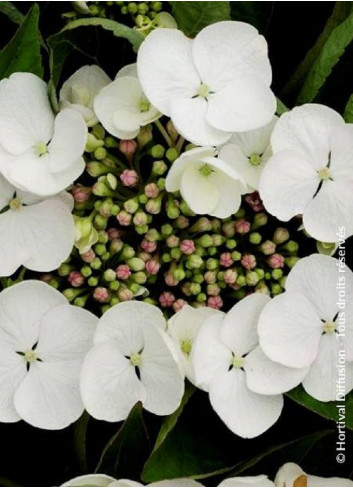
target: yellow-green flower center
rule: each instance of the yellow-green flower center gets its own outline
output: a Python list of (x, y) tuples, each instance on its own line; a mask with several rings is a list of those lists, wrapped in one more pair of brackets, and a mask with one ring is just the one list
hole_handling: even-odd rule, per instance
[(206, 177), (210, 176), (214, 171), (208, 164), (204, 164), (199, 170), (202, 175)]
[(244, 358), (238, 355), (233, 354), (232, 365), (233, 368), (242, 368), (244, 364)]
[(21, 208), (22, 204), (19, 198), (15, 197), (17, 198), (13, 198), (9, 203), (9, 208), (12, 210), (19, 210)]
[(38, 360), (38, 358), (37, 353), (33, 350), (29, 350), (23, 354), (26, 360), (28, 363), (32, 363)]
[(135, 367), (139, 367), (141, 364), (141, 355), (138, 353), (133, 353), (130, 357), (130, 361), (133, 366)]
[(323, 180), (327, 180), (331, 179), (331, 173), (328, 167), (323, 167), (317, 172), (320, 179)]
[(201, 83), (198, 89), (197, 95), (200, 97), (205, 98), (207, 98), (210, 93), (211, 90), (210, 90), (209, 86), (203, 83)]
[(254, 166), (259, 166), (261, 163), (261, 156), (257, 154), (252, 154), (249, 158), (250, 163)]
[(48, 153), (48, 151), (47, 144), (43, 142), (38, 142), (35, 147), (35, 151), (39, 157), (40, 157)]
[(335, 322), (331, 321), (328, 321), (323, 324), (323, 331), (326, 333), (331, 334), (335, 332), (336, 330), (336, 326)]
[(182, 340), (180, 343), (180, 345), (181, 349), (184, 354), (188, 355), (191, 353), (192, 345), (192, 340)]
[(142, 97), (140, 100), (139, 104), (139, 108), (140, 112), (147, 112), (150, 108), (150, 104), (148, 100), (146, 98)]

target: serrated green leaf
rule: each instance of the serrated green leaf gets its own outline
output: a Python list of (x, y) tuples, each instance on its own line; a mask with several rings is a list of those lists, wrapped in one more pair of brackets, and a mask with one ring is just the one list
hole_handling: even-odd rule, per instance
[(188, 36), (193, 37), (201, 30), (208, 25), (225, 20), (230, 20), (230, 2), (216, 1), (171, 1), (172, 11), (179, 28)]
[(40, 34), (38, 29), (39, 13), (39, 7), (35, 3), (26, 16), (22, 24), (18, 29), (10, 42), (4, 48), (0, 53), (0, 79), (8, 77), (15, 72), (29, 72), (41, 77), (43, 76), (43, 70), (41, 52), (41, 47)]
[(346, 19), (334, 27), (332, 29), (325, 40), (319, 53), (313, 61), (302, 86), (297, 99), (298, 104), (308, 103), (314, 101), (325, 82), (347, 47), (353, 40), (353, 13), (351, 12)]
[(349, 123), (353, 123), (353, 94), (350, 96), (345, 108), (343, 117), (344, 117), (345, 122)]
[(338, 406), (345, 405), (345, 418), (344, 420), (347, 428), (353, 431), (353, 392), (347, 395), (345, 402), (338, 401), (326, 402), (321, 402), (315, 399), (306, 393), (302, 386), (299, 386), (286, 394), (289, 397), (301, 405), (327, 419), (335, 421), (342, 421), (340, 418), (340, 412)]
[(4, 14), (13, 22), (19, 25), (21, 25), (25, 18), (24, 14), (17, 9), (13, 4), (12, 2), (2, 1), (0, 1), (0, 12)]
[(142, 414), (142, 405), (139, 401), (131, 411), (128, 417), (119, 430), (111, 439), (106, 446), (102, 454), (95, 471), (97, 473), (103, 473), (116, 478), (123, 478), (139, 479), (143, 465), (148, 456), (149, 450), (149, 440)]

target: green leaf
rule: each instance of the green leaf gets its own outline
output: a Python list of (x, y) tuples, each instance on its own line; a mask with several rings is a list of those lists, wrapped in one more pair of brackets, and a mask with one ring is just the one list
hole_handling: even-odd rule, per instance
[(301, 84), (303, 83), (308, 73), (312, 67), (316, 59), (317, 59), (334, 28), (337, 26), (347, 18), (351, 12), (353, 6), (348, 2), (336, 2), (332, 13), (325, 26), (323, 31), (318, 38), (315, 44), (307, 53), (303, 61), (299, 65), (293, 75), (282, 90), (282, 96), (285, 96), (299, 89)]
[(350, 123), (352, 123), (353, 121), (353, 94), (352, 94), (349, 99), (347, 103), (345, 108), (343, 117), (344, 117), (345, 122)]
[(194, 37), (201, 30), (208, 25), (221, 21), (230, 20), (230, 2), (218, 1), (171, 1), (173, 15), (175, 18), (179, 29), (183, 31), (187, 36)]
[(280, 116), (281, 115), (284, 113), (289, 111), (290, 110), (278, 97), (276, 98), (277, 102), (276, 114)]
[(0, 53), (0, 79), (8, 77), (15, 72), (30, 72), (41, 77), (43, 76), (43, 70), (41, 52), (41, 47), (40, 34), (38, 29), (39, 13), (39, 7), (35, 3), (26, 16), (22, 24), (18, 29), (11, 41), (4, 48)]
[(88, 425), (90, 418), (89, 414), (85, 411), (82, 416), (78, 419), (74, 425), (73, 430), (73, 441), (74, 449), (80, 470), (83, 473), (87, 472), (87, 431)]
[(25, 16), (14, 6), (12, 2), (2, 1), (0, 1), (0, 12), (4, 14), (13, 22), (19, 25), (21, 25), (25, 18)]
[(150, 447), (148, 436), (142, 415), (142, 405), (139, 401), (134, 407), (120, 429), (111, 439), (106, 446), (97, 465), (95, 472), (107, 474), (117, 478), (123, 477), (138, 480), (140, 476), (143, 465), (148, 456)]
[(347, 47), (353, 40), (353, 12), (351, 12), (346, 19), (331, 29), (324, 41), (320, 51), (311, 65), (300, 91), (296, 103), (301, 104), (311, 102), (315, 99), (325, 82)]
[(313, 398), (305, 392), (302, 386), (300, 386), (287, 393), (286, 395), (301, 405), (327, 419), (335, 421), (342, 421), (340, 414), (341, 412), (338, 407), (340, 405), (345, 405), (345, 422), (347, 428), (353, 430), (353, 392), (347, 395), (345, 402), (336, 401), (328, 402), (321, 402)]
[(48, 44), (50, 48), (50, 57), (49, 61), (50, 67), (52, 89), (58, 85), (60, 75), (66, 58), (75, 50), (82, 53), (83, 52), (79, 45), (75, 36), (76, 31), (82, 28), (93, 27), (99, 27), (111, 32), (114, 36), (127, 39), (131, 44), (136, 53), (144, 38), (138, 31), (127, 26), (119, 23), (113, 20), (93, 17), (80, 19), (70, 22), (58, 33), (48, 38)]
[(231, 9), (231, 19), (238, 21), (246, 22), (252, 25), (257, 28), (261, 33), (265, 32), (270, 22), (275, 2), (267, 1), (230, 1)]

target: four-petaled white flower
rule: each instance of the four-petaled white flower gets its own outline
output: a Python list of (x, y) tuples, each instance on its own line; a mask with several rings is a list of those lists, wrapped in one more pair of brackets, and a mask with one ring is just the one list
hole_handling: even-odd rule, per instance
[(0, 388), (1, 392), (0, 415), (0, 422), (15, 422), (21, 419), (38, 428), (53, 430), (64, 428), (78, 419), (84, 411), (79, 388), (80, 372), (84, 356), (92, 345), (97, 319), (93, 314), (83, 309), (70, 305), (64, 296), (44, 282), (28, 280), (3, 290), (0, 294)]
[(219, 145), (224, 143), (231, 137), (231, 133), (252, 130), (269, 123), (276, 109), (276, 101), (270, 87), (272, 75), (267, 53), (267, 43), (254, 27), (242, 22), (224, 21), (206, 27), (191, 41), (181, 31), (173, 29), (157, 29), (148, 35), (138, 51), (138, 74), (144, 91), (151, 102), (162, 113), (170, 117), (178, 131), (188, 140), (199, 145)]
[(22, 265), (31, 270), (38, 271), (50, 271), (57, 268), (69, 255), (74, 243), (74, 221), (71, 212), (73, 205), (72, 197), (68, 193), (64, 192), (52, 197), (44, 199), (16, 189), (0, 174), (0, 276), (10, 276)]
[(267, 295), (255, 293), (238, 302), (226, 315), (219, 312), (207, 319), (202, 326), (195, 341), (192, 359), (195, 375), (195, 379), (198, 386), (209, 392), (210, 401), (215, 411), (232, 432), (244, 438), (253, 438), (263, 433), (275, 423), (281, 414), (283, 403), (282, 393), (287, 391), (299, 384), (302, 380), (307, 370), (303, 369), (292, 369), (273, 362), (266, 357), (259, 345), (257, 330), (258, 319), (261, 312), (271, 299)]
[(166, 322), (161, 311), (156, 307), (142, 302), (130, 301), (112, 307), (100, 319), (94, 339), (94, 346), (85, 359), (81, 379), (81, 392), (86, 409), (94, 418), (109, 421), (120, 421), (126, 418), (134, 404), (141, 401), (145, 409), (157, 415), (169, 415), (179, 407), (184, 390), (184, 378), (179, 367), (173, 343), (165, 332)]
[(326, 478), (307, 474), (299, 465), (292, 463), (285, 463), (278, 471), (275, 478), (275, 486), (278, 487), (353, 487), (353, 481), (351, 480), (339, 477), (334, 477)]
[[(303, 381), (303, 388), (313, 397), (324, 402), (336, 399), (337, 395), (345, 394), (353, 388), (353, 274), (346, 266), (344, 274), (340, 271), (339, 260), (326, 256), (315, 254), (300, 260), (293, 268), (286, 279), (286, 292), (276, 297), (264, 308), (259, 321), (260, 344), (266, 354), (272, 360), (292, 368), (307, 368), (308, 372)], [(346, 363), (344, 383), (340, 378), (340, 373), (337, 367), (340, 357), (344, 353)], [(343, 280), (345, 302), (340, 301)]]
[(353, 157), (353, 125), (345, 123), (338, 113), (327, 107), (315, 104), (306, 104), (282, 115), (274, 129), (271, 140), (273, 155), (266, 165), (262, 174), (259, 188), (261, 197), (268, 212), (283, 221), (287, 221), (296, 215), (303, 214), (304, 229), (315, 239), (325, 242), (337, 242), (338, 226), (345, 227), (347, 237), (353, 234)]
[(215, 309), (204, 307), (195, 308), (188, 305), (185, 305), (182, 309), (175, 314), (169, 319), (167, 331), (174, 342), (178, 351), (180, 364), (183, 370), (185, 375), (189, 381), (195, 384), (193, 367), (191, 359), (194, 341), (203, 322), (209, 317), (216, 313)]
[(89, 127), (98, 123), (98, 119), (93, 110), (93, 102), (95, 97), (100, 91), (103, 88), (109, 84), (111, 80), (99, 66), (95, 65), (87, 65), (80, 68), (67, 79), (62, 86), (59, 96), (61, 109), (70, 108), (78, 111), (82, 116)]
[(84, 162), (82, 157), (87, 139), (87, 127), (82, 117), (75, 110), (65, 109), (55, 117), (51, 109), (47, 93), (47, 85), (38, 77), (29, 73), (16, 73), (0, 82), (0, 171), (13, 185), (22, 190), (43, 196), (54, 195), (68, 187), (84, 170)]
[[(143, 484), (133, 480), (127, 479), (119, 479), (117, 480), (107, 475), (101, 474), (89, 474), (87, 475), (79, 476), (63, 484), (62, 487), (88, 487), (86, 486), (95, 487), (143, 487)], [(175, 479), (168, 479), (145, 485), (147, 487), (204, 487), (202, 484), (192, 479), (184, 478), (179, 478)]]
[(260, 177), (265, 165), (272, 154), (270, 140), (272, 132), (278, 119), (274, 116), (270, 123), (258, 129), (241, 133), (234, 133), (229, 141), (219, 149), (219, 157), (233, 166), (242, 177), (249, 188), (249, 193), (258, 189)]
[(246, 186), (243, 181), (242, 178), (232, 166), (221, 159), (216, 157), (216, 150), (211, 147), (202, 147), (193, 149), (182, 154), (173, 164), (166, 178), (166, 191), (173, 192), (180, 190), (181, 195), (192, 210), (197, 214), (208, 214), (220, 218), (226, 218), (237, 212), (241, 204), (241, 195), (246, 192)]
[(123, 140), (133, 139), (138, 135), (140, 128), (156, 120), (160, 117), (160, 113), (149, 101), (144, 93), (137, 75), (136, 64), (132, 64), (126, 66), (119, 71), (114, 81), (101, 90), (94, 100), (94, 109), (100, 122), (109, 133)]

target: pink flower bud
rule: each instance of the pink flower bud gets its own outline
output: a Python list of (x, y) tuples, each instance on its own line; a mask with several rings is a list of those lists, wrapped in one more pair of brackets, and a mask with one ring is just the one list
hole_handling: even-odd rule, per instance
[(218, 296), (220, 292), (220, 289), (218, 285), (216, 284), (210, 284), (208, 285), (207, 286), (207, 294), (211, 296)]
[(131, 273), (130, 267), (126, 264), (122, 264), (118, 266), (116, 270), (117, 278), (121, 280), (126, 280), (130, 277)]
[(285, 263), (284, 257), (281, 255), (276, 253), (270, 256), (267, 261), (270, 267), (274, 269), (283, 268)]
[(120, 179), (124, 186), (129, 187), (135, 187), (138, 181), (138, 174), (135, 172), (137, 171), (125, 169), (120, 175)]
[(231, 266), (234, 262), (231, 256), (231, 253), (227, 252), (220, 254), (220, 265), (227, 268)]
[(122, 301), (128, 301), (133, 299), (134, 297), (133, 292), (127, 288), (122, 288), (124, 289), (119, 289), (118, 294), (119, 299)]
[(245, 200), (255, 212), (259, 212), (263, 210), (264, 208), (263, 204), (258, 192), (254, 192), (245, 196)]
[(248, 254), (244, 254), (241, 260), (241, 262), (242, 266), (248, 270), (250, 270), (256, 267), (256, 258), (254, 255)]
[(131, 139), (129, 140), (121, 140), (119, 144), (119, 148), (120, 152), (124, 154), (126, 156), (131, 158), (131, 157), (135, 152), (137, 148), (137, 143), (135, 140)]
[(180, 248), (179, 246), (181, 252), (186, 255), (191, 255), (195, 250), (195, 245), (193, 241), (188, 239), (184, 239), (180, 244)]
[(235, 222), (235, 226), (236, 232), (238, 232), (240, 234), (245, 234), (249, 232), (251, 227), (251, 226), (250, 222), (249, 222), (244, 219), (240, 219)]
[(213, 297), (209, 297), (207, 301), (208, 308), (209, 307), (214, 309), (218, 309), (217, 310), (222, 308), (223, 304), (222, 298), (219, 296), (215, 296)]
[(109, 301), (111, 296), (110, 295), (109, 291), (106, 288), (102, 287), (96, 287), (93, 293), (93, 298), (97, 301), (103, 303), (104, 303)]
[(138, 254), (138, 258), (139, 258), (145, 262), (146, 262), (152, 258), (152, 255), (150, 253), (146, 252), (143, 251)]
[(161, 266), (158, 260), (154, 259), (151, 259), (146, 262), (146, 266), (145, 267), (147, 272), (152, 275), (156, 275), (159, 271)]
[(237, 272), (234, 270), (229, 269), (224, 272), (224, 279), (225, 283), (230, 284), (235, 284), (237, 279)]
[(172, 306), (175, 301), (175, 296), (170, 292), (164, 292), (160, 295), (159, 300), (161, 306), (166, 308), (168, 307), (172, 307)]
[(204, 278), (207, 284), (215, 284), (217, 280), (217, 275), (215, 271), (208, 271), (204, 274)]
[(266, 255), (270, 255), (274, 253), (276, 250), (276, 244), (273, 242), (268, 240), (263, 243), (262, 243), (260, 248), (263, 254), (264, 253)]
[(166, 284), (171, 287), (177, 286), (179, 282), (175, 277), (172, 271), (169, 270), (164, 276)]
[(109, 239), (117, 239), (122, 237), (122, 231), (116, 228), (109, 228), (107, 231), (107, 232)]
[(222, 227), (223, 234), (227, 237), (233, 237), (235, 234), (235, 225), (233, 221), (229, 221), (229, 222), (224, 223)]
[(140, 246), (145, 252), (152, 253), (157, 249), (157, 242), (148, 241), (147, 239), (143, 239)]
[(75, 202), (80, 203), (86, 202), (90, 197), (92, 193), (92, 189), (89, 187), (82, 186), (78, 185), (79, 186), (75, 186), (72, 190), (72, 194), (74, 198)]
[(132, 220), (132, 215), (127, 212), (123, 210), (118, 213), (117, 218), (118, 221), (121, 226), (128, 226), (131, 224)]
[(85, 262), (88, 263), (92, 263), (96, 256), (93, 250), (91, 249), (88, 250), (88, 251), (80, 255), (81, 259)]
[(76, 271), (71, 271), (68, 277), (68, 281), (69, 281), (72, 287), (79, 287), (83, 285), (84, 283), (84, 278), (80, 272)]
[(173, 304), (173, 306), (172, 306), (175, 312), (177, 312), (181, 310), (187, 303), (185, 300), (181, 299), (177, 299)]
[(159, 195), (160, 191), (158, 187), (155, 183), (150, 183), (146, 185), (144, 191), (145, 195), (149, 198), (155, 198)]
[(49, 284), (54, 278), (55, 277), (51, 274), (43, 274), (42, 276), (41, 274), (40, 280), (44, 282)]

